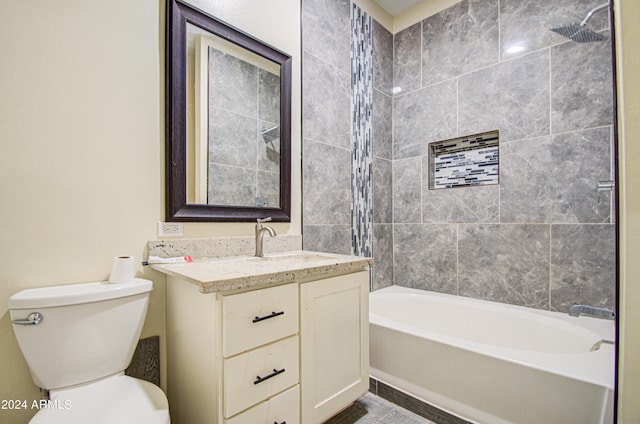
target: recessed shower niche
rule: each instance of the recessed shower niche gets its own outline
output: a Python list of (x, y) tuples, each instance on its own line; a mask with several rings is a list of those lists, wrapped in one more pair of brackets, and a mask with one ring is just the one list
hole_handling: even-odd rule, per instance
[(499, 131), (493, 131), (430, 143), (428, 151), (429, 159), (429, 189), (438, 189), (487, 185), (494, 185), (499, 183)]

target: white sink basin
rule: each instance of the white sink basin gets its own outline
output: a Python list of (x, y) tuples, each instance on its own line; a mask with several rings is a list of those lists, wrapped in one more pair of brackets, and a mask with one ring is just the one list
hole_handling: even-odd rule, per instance
[(285, 264), (289, 265), (296, 264), (304, 264), (312, 262), (331, 261), (337, 259), (336, 255), (313, 252), (314, 253), (297, 252), (293, 254), (279, 255), (269, 255), (262, 257), (254, 257), (247, 260), (254, 262), (261, 262), (273, 264)]

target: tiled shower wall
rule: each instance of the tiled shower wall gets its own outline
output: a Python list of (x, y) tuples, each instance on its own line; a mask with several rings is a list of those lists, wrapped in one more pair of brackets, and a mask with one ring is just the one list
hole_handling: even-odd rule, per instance
[[(597, 194), (597, 181), (612, 180), (612, 106), (611, 55), (609, 43), (577, 44), (546, 30), (549, 26), (578, 21), (600, 0), (465, 0), (394, 35), (373, 21), (373, 223), (375, 272), (374, 289), (394, 284), (532, 307), (565, 311), (575, 302), (612, 307), (614, 302), (615, 245), (610, 193)], [(350, 253), (351, 242), (349, 20), (351, 3), (344, 0), (303, 0), (303, 227), (305, 249)], [(426, 143), (490, 130), (500, 130), (500, 185), (429, 191)], [(607, 13), (598, 13), (588, 25), (608, 35)], [(526, 48), (520, 53), (507, 53), (516, 44)]]
[[(590, 9), (600, 4), (601, 0), (465, 0), (398, 33), (394, 37), (394, 72), (393, 137), (394, 284), (538, 308), (565, 311), (575, 302), (613, 307), (615, 279), (614, 230), (609, 193), (597, 194), (597, 181), (612, 180), (611, 152), (613, 123), (611, 52), (609, 42), (578, 44), (549, 31), (547, 27), (581, 21)], [(426, 143), (496, 129), (500, 132), (500, 152), (499, 186), (428, 190)], [(588, 25), (609, 35), (607, 12), (600, 12)], [(515, 45), (526, 48), (521, 52), (509, 53)]]

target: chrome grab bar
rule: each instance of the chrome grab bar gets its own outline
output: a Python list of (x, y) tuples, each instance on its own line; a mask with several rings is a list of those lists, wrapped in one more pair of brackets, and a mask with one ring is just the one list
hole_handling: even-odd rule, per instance
[(21, 325), (36, 325), (40, 324), (43, 318), (43, 315), (38, 312), (32, 312), (34, 313), (30, 313), (26, 319), (17, 319), (10, 321), (14, 324)]

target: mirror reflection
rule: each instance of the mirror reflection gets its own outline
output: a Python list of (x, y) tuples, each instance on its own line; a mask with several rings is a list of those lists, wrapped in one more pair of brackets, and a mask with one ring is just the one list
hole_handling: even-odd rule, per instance
[(280, 65), (188, 23), (187, 34), (188, 73), (193, 83), (186, 86), (193, 91), (186, 96), (194, 100), (187, 103), (193, 107), (186, 113), (194, 118), (193, 142), (187, 147), (187, 154), (193, 157), (192, 177), (187, 191), (189, 203), (236, 206), (278, 207), (280, 190)]

